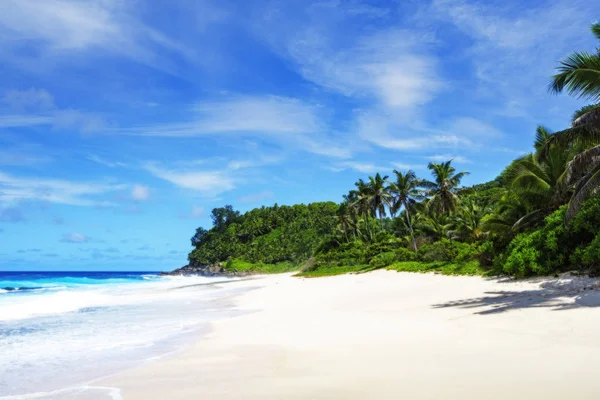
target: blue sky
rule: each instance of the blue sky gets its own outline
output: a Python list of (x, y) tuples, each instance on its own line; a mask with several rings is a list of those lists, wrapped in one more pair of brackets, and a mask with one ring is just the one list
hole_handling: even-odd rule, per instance
[(0, 269), (73, 269), (168, 270), (184, 264), (195, 227), (210, 225), (209, 212), (213, 207), (230, 204), (243, 211), (257, 206), (341, 199), (357, 179), (375, 173), (409, 168), (427, 176), (426, 163), (453, 158), (457, 168), (472, 172), (465, 185), (493, 179), (507, 163), (530, 149), (536, 124), (562, 129), (581, 102), (568, 97), (548, 94), (547, 85), (557, 61), (574, 50), (593, 49), (596, 44), (587, 27), (597, 19), (592, 1), (466, 1), (255, 0), (251, 1), (165, 0), (3, 0), (0, 7)]

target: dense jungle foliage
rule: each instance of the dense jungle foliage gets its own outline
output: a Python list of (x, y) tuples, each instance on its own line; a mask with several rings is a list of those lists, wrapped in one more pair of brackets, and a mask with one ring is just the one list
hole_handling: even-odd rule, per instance
[[(574, 113), (570, 127), (554, 133), (542, 126), (538, 126), (531, 153), (514, 160), (494, 181), (467, 188), (459, 186), (468, 172), (457, 172), (451, 162), (429, 164), (430, 179), (419, 177), (412, 171), (394, 171), (392, 176), (378, 174), (357, 181), (341, 203), (316, 203), (305, 205), (263, 207), (240, 215), (229, 206), (213, 210), (213, 228), (207, 231), (199, 227), (191, 242), (196, 247), (190, 254), (190, 261), (200, 263), (226, 262), (230, 269), (276, 272), (301, 267), (305, 276), (314, 276), (386, 268), (404, 271), (437, 271), (449, 274), (507, 274), (522, 277), (577, 269), (592, 273), (600, 272), (600, 103), (600, 49), (593, 53), (575, 53), (562, 61), (551, 83), (551, 92), (565, 92), (593, 102)], [(591, 31), (600, 39), (600, 24), (594, 24)]]

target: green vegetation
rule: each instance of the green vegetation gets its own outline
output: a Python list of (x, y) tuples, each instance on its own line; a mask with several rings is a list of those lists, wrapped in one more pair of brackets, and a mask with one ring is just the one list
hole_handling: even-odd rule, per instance
[(332, 234), (336, 227), (335, 217), (338, 206), (332, 201), (305, 205), (262, 207), (250, 211), (242, 215), (229, 206), (212, 210), (213, 227), (209, 230), (199, 227), (191, 240), (194, 250), (189, 254), (190, 264), (210, 264), (223, 263), (226, 269), (239, 272), (277, 272), (288, 271), (309, 259), (322, 238)]
[[(428, 164), (432, 180), (420, 178), (412, 171), (393, 171), (393, 178), (379, 174), (358, 180), (339, 205), (331, 202), (305, 205), (262, 207), (241, 215), (230, 206), (212, 210), (213, 226), (209, 231), (199, 227), (191, 242), (195, 249), (189, 254), (190, 262), (200, 264), (224, 263), (226, 269), (241, 272), (278, 272), (302, 269), (300, 275), (309, 277), (364, 272), (381, 268), (411, 272), (436, 272), (452, 275), (507, 274), (520, 277), (549, 274), (574, 269), (600, 273), (600, 86), (600, 49), (595, 53), (575, 53), (562, 61), (551, 83), (551, 90), (557, 93), (564, 91), (594, 103), (575, 112), (570, 127), (554, 133), (542, 126), (538, 126), (531, 153), (515, 160), (493, 181), (467, 188), (461, 187), (461, 181), (469, 172), (457, 172), (451, 161)], [(600, 24), (595, 24), (591, 29), (600, 41)]]

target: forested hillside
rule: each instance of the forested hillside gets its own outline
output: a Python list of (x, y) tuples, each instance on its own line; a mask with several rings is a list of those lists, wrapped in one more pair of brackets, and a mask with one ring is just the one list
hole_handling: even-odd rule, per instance
[(271, 264), (286, 263), (290, 266), (296, 266), (309, 258), (318, 244), (335, 230), (336, 224), (335, 216), (338, 206), (332, 202), (322, 202), (303, 205), (262, 207), (254, 209), (242, 215), (229, 206), (212, 210), (213, 227), (209, 230), (198, 228), (192, 240), (192, 244), (195, 248), (189, 255), (190, 263), (210, 264), (229, 261), (231, 265), (246, 269), (252, 268), (251, 264)]
[[(228, 262), (228, 268), (270, 270), (265, 266), (286, 262), (288, 267), (301, 266), (305, 275), (324, 275), (386, 267), (404, 271), (438, 271), (451, 274), (507, 274), (519, 276), (554, 273), (574, 269), (595, 273), (600, 271), (600, 105), (600, 50), (595, 53), (575, 53), (560, 63), (557, 75), (552, 77), (551, 92), (565, 92), (593, 102), (574, 113), (571, 126), (555, 133), (540, 124), (530, 153), (513, 161), (494, 181), (468, 188), (461, 187), (461, 181), (469, 172), (456, 170), (451, 161), (428, 164), (429, 176), (419, 177), (412, 171), (393, 171), (392, 176), (378, 174), (358, 180), (339, 205), (330, 202), (286, 207), (265, 207), (240, 215), (230, 207), (213, 210), (213, 228), (209, 231), (199, 228), (191, 242), (195, 247), (190, 256), (190, 262), (205, 263)], [(594, 24), (591, 31), (600, 39), (600, 24)]]

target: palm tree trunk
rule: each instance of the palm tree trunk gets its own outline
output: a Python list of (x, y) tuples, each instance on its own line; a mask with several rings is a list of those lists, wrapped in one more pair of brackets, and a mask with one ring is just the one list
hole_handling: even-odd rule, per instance
[(417, 252), (417, 248), (416, 241), (414, 236), (414, 232), (412, 226), (410, 217), (407, 203), (405, 201), (404, 205), (406, 214), (407, 222), (408, 224), (412, 242), (415, 253)]

